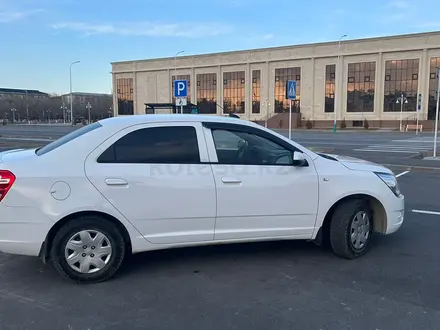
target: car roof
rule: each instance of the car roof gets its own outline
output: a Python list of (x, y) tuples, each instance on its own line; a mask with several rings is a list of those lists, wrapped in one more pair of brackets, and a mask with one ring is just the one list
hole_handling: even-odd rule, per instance
[(102, 125), (107, 126), (119, 126), (117, 127), (125, 126), (129, 126), (133, 125), (150, 123), (161, 122), (215, 122), (232, 123), (252, 126), (257, 125), (252, 122), (232, 117), (221, 116), (217, 115), (208, 115), (186, 114), (145, 114), (139, 115), (120, 116), (108, 118), (99, 121)]

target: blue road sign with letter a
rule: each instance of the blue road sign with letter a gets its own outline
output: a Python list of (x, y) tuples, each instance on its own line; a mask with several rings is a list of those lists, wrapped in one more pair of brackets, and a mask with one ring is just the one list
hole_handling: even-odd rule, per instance
[(292, 80), (288, 80), (286, 84), (286, 99), (295, 100), (296, 98), (296, 81)]
[(179, 98), (183, 98), (187, 97), (188, 88), (187, 90), (188, 83), (187, 85), (187, 80), (175, 80), (174, 83), (174, 97)]

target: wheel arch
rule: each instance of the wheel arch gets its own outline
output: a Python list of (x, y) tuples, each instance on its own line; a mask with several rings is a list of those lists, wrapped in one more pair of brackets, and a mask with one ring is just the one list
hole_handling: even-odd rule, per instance
[(370, 208), (372, 213), (373, 223), (373, 231), (378, 233), (385, 234), (387, 227), (387, 216), (386, 211), (383, 205), (376, 197), (366, 194), (361, 193), (359, 194), (354, 194), (346, 196), (340, 199), (333, 204), (327, 212), (324, 218), (323, 224), (321, 226), (316, 236), (315, 241), (320, 242), (327, 239), (329, 236), (330, 225), (332, 220), (333, 215), (338, 206), (348, 201), (353, 200), (362, 200), (366, 202)]
[(126, 251), (132, 252), (132, 244), (130, 236), (125, 226), (116, 218), (106, 213), (98, 211), (80, 211), (68, 215), (64, 217), (55, 223), (49, 231), (43, 244), (40, 250), (39, 257), (44, 261), (42, 262), (47, 263), (49, 256), (49, 252), (51, 248), (53, 240), (56, 234), (63, 226), (69, 222), (81, 217), (88, 216), (93, 216), (100, 217), (112, 223), (119, 229), (122, 234), (124, 241), (126, 245)]

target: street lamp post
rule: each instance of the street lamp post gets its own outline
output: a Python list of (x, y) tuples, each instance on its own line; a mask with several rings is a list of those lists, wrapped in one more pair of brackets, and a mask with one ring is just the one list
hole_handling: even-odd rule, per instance
[[(343, 73), (343, 70), (340, 70), (341, 65), (340, 62), (340, 54), (341, 42), (343, 38), (347, 37), (346, 33), (345, 35), (341, 36), (341, 37), (338, 42), (338, 48), (337, 63), (338, 67), (337, 72), (338, 72), (337, 77), (337, 79), (340, 83), (341, 81), (340, 72), (342, 71)], [(338, 105), (337, 103), (334, 110), (334, 120), (333, 131), (336, 132), (337, 128), (337, 111)], [(341, 84), (337, 84), (337, 88), (341, 88)], [(339, 97), (338, 99), (338, 103), (339, 103)]]
[[(177, 52), (174, 58), (174, 77), (173, 86), (175, 82), (175, 80), (177, 80), (177, 67), (176, 63), (177, 57), (178, 55), (184, 53), (185, 51), (183, 50), (178, 52)], [(183, 114), (183, 107), (181, 107), (181, 111)], [(174, 95), (174, 91), (172, 89), (172, 95)], [(176, 111), (177, 113), (177, 110)]]
[(408, 102), (408, 101), (406, 97), (404, 97), (403, 92), (400, 97), (397, 99), (396, 103), (399, 104), (399, 102), (401, 107), (400, 112), (400, 130), (402, 133), (403, 129), (402, 123), (403, 119), (403, 114), (404, 104), (407, 104)]
[(86, 106), (86, 108), (88, 111), (88, 122), (90, 125), (91, 121), (91, 109), (92, 107), (89, 101)]
[(28, 92), (26, 89), (25, 93), (26, 91), (26, 112), (28, 124), (30, 124), (29, 114), (28, 101)]
[(70, 104), (71, 122), (72, 126), (74, 125), (73, 114), (73, 103), (72, 86), (72, 66), (75, 64), (80, 63), (80, 61), (75, 61), (70, 64)]
[(63, 117), (63, 122), (65, 125), (66, 121), (66, 114), (67, 106), (66, 108), (64, 103), (65, 102), (63, 102), (61, 107), (60, 107), (62, 111)]
[(15, 112), (18, 110), (14, 108), (12, 108), (11, 111), (13, 116), (12, 121), (12, 123), (15, 123)]

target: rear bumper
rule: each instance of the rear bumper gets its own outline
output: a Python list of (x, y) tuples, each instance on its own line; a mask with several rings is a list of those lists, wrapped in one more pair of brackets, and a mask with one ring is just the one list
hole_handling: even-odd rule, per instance
[(405, 206), (404, 196), (402, 195), (399, 197), (394, 199), (390, 205), (387, 205), (387, 228), (385, 234), (391, 234), (397, 231), (402, 225), (404, 220)]
[(6, 253), (33, 256), (38, 256), (43, 243), (44, 242), (49, 231), (55, 223), (52, 220), (48, 218), (37, 209), (25, 207), (9, 207), (2, 205), (0, 207), (0, 251)]

